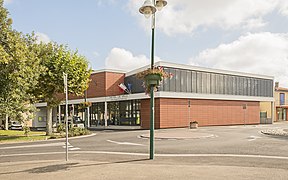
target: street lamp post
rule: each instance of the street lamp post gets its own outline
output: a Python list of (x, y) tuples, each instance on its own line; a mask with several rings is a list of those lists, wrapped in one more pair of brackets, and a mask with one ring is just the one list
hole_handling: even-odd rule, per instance
[[(158, 8), (159, 12), (163, 7), (167, 5), (167, 1), (165, 0), (153, 0), (153, 4), (150, 0), (145, 0), (144, 4), (142, 6), (139, 10), (139, 11), (142, 15), (143, 13), (145, 17), (148, 18), (152, 15), (152, 31), (151, 58), (151, 69), (153, 69), (154, 65), (154, 40), (155, 32), (154, 34), (155, 26), (155, 13), (157, 10)], [(154, 154), (155, 150), (154, 145), (154, 85), (151, 85), (150, 96), (150, 159), (154, 159)]]

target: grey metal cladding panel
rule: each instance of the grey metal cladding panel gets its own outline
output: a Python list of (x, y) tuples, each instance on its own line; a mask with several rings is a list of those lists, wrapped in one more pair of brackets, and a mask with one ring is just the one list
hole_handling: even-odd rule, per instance
[(227, 96), (228, 92), (228, 85), (229, 87), (228, 82), (228, 75), (223, 75), (224, 87), (224, 94), (226, 94)]
[(224, 92), (224, 84), (223, 75), (221, 74), (216, 74), (216, 83), (217, 89), (216, 90), (216, 94), (223, 94)]
[(196, 83), (197, 87), (196, 92), (198, 93), (202, 93), (202, 72), (197, 72), (196, 75), (197, 73)]
[(132, 84), (132, 88), (131, 89), (132, 93), (141, 93), (145, 91), (143, 85), (142, 87), (143, 81), (144, 80), (141, 80), (135, 77), (137, 76), (133, 75), (131, 76), (125, 77), (124, 80), (125, 85), (127, 86), (128, 83)]
[(258, 93), (258, 79), (254, 79), (254, 94), (255, 96), (259, 96)]
[(216, 74), (212, 73), (211, 73), (210, 77), (211, 75), (211, 81), (210, 85), (211, 91), (210, 89), (211, 94), (216, 94)]
[(176, 84), (176, 70), (174, 69), (170, 69), (170, 73), (174, 74), (173, 75), (173, 78), (170, 79), (169, 87), (169, 91), (175, 92), (176, 90), (176, 86), (175, 88)]
[(261, 79), (260, 82), (261, 89), (260, 91), (261, 93), (260, 92), (261, 96), (265, 96), (265, 80)]
[(207, 73), (207, 93), (211, 94), (211, 73)]
[(274, 85), (273, 80), (269, 80), (269, 97), (273, 97), (273, 87), (274, 89), (273, 85), (273, 83)]
[(192, 92), (192, 72), (191, 71), (187, 71), (187, 79), (186, 77), (187, 83), (187, 92)]
[(204, 93), (208, 94), (209, 93), (210, 95), (210, 85), (211, 87), (210, 82), (210, 73), (206, 73), (202, 72), (202, 93)]
[(232, 95), (233, 93), (233, 77), (229, 75), (228, 75), (226, 79), (226, 87), (225, 85), (226, 90), (225, 93), (229, 95)]
[[(169, 78), (165, 78), (163, 81), (163, 86), (162, 84), (163, 88), (162, 90), (165, 91), (169, 91), (170, 87), (169, 89), (170, 81), (170, 79)], [(164, 71), (168, 73), (170, 73), (170, 69), (168, 68), (164, 68)], [(174, 78), (173, 76), (172, 78)]]
[(248, 89), (249, 91), (248, 82), (248, 78), (244, 77), (244, 95), (247, 96), (248, 96)]
[(271, 80), (267, 80), (267, 89), (268, 87), (267, 92), (267, 97), (271, 97)]
[(243, 79), (242, 81), (241, 77), (236, 77), (237, 79), (237, 95), (243, 95), (242, 91), (243, 89), (243, 85), (244, 87), (243, 83)]
[(257, 86), (258, 92), (258, 96), (262, 96), (261, 91), (261, 79), (257, 79)]
[[(172, 79), (165, 79), (162, 86), (158, 89), (163, 91), (182, 92), (203, 93), (214, 94), (240, 95), (245, 96), (262, 96), (273, 97), (273, 80), (264, 79), (223, 74), (212, 73), (196, 71), (170, 68), (165, 68), (164, 70), (169, 73), (172, 73), (173, 75)], [(142, 81), (134, 78), (133, 84), (138, 83), (138, 85), (132, 85), (132, 92), (145, 92), (141, 85)], [(125, 82), (130, 78), (131, 82), (131, 77), (125, 78)]]
[(181, 92), (181, 70), (177, 69), (176, 70), (176, 77), (175, 75), (176, 83), (176, 92)]
[(236, 78), (235, 76), (232, 76), (232, 93), (233, 95), (237, 95), (237, 88), (236, 90), (237, 86), (236, 83), (237, 85)]
[(265, 80), (265, 97), (268, 97), (269, 95), (269, 81), (267, 80)]
[(240, 77), (236, 76), (235, 78), (236, 86), (236, 95), (240, 95)]
[(207, 91), (207, 77), (206, 73), (202, 72), (201, 74), (202, 74), (201, 84), (200, 82), (202, 88), (200, 89), (202, 89), (202, 93), (205, 93), (206, 95)]
[(197, 92), (197, 75), (196, 71), (192, 71), (192, 92), (195, 93)]
[(181, 70), (181, 92), (187, 92), (187, 71), (185, 70)]
[(255, 96), (255, 85), (254, 78), (250, 78), (250, 94), (251, 96)]

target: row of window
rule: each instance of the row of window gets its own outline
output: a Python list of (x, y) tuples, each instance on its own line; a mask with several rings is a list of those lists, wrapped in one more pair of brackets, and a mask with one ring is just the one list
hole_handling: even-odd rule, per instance
[(250, 96), (254, 96), (273, 97), (273, 80), (256, 78), (223, 74), (212, 73), (208, 72), (204, 72), (188, 70), (184, 70), (172, 68), (165, 68), (165, 71), (174, 75), (172, 79), (165, 79), (159, 90), (161, 91), (184, 92), (196, 93), (215, 94), (238, 95)]

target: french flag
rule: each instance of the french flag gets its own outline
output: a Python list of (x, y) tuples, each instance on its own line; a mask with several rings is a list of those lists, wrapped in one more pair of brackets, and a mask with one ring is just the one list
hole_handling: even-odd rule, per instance
[(126, 86), (122, 83), (121, 82), (118, 86), (122, 92), (126, 92), (126, 93), (130, 94), (130, 92)]

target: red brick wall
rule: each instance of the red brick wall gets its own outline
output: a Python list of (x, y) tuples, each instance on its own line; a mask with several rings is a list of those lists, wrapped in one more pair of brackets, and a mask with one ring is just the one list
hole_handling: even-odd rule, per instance
[(111, 96), (124, 94), (124, 93), (120, 91), (118, 86), (119, 84), (124, 82), (124, 79), (125, 75), (121, 73), (117, 73), (107, 72), (105, 74), (106, 79), (105, 80), (105, 84), (106, 96)]
[[(122, 73), (106, 72), (101, 72), (97, 73), (91, 74), (90, 79), (91, 79), (87, 92), (87, 96), (88, 98), (99, 97), (110, 96), (123, 94), (124, 93), (120, 91), (118, 86), (119, 84), (124, 82), (124, 77), (126, 76)], [(83, 96), (81, 96), (69, 95), (69, 99), (79, 99), (84, 98), (84, 93)]]
[[(245, 111), (243, 108), (243, 104), (247, 104), (245, 123), (248, 124), (260, 124), (260, 114), (259, 116), (260, 109), (259, 102), (232, 101), (216, 100), (203, 100), (191, 99), (190, 116), (190, 121), (198, 121), (200, 126), (223, 125), (229, 125), (244, 124), (244, 119)], [(188, 99), (181, 99), (159, 98), (155, 100), (155, 128), (164, 128), (183, 127), (187, 127), (189, 124), (188, 116), (189, 117)], [(145, 100), (141, 100), (141, 116), (142, 126), (145, 130), (149, 128), (150, 112), (149, 108), (150, 106), (150, 100), (149, 99)]]

